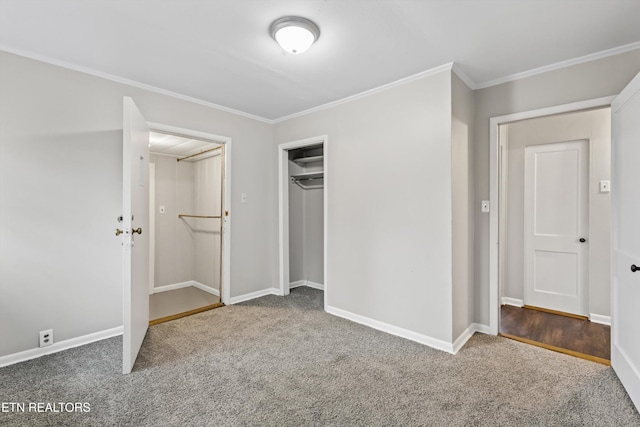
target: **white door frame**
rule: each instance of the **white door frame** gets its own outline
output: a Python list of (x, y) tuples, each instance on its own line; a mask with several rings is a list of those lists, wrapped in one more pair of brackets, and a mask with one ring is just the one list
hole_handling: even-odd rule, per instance
[(490, 118), (490, 203), (489, 226), (489, 333), (497, 336), (499, 330), (500, 296), (503, 264), (502, 253), (500, 249), (501, 234), (500, 230), (504, 220), (502, 213), (507, 206), (503, 206), (505, 180), (503, 178), (503, 165), (499, 160), (500, 149), (499, 126), (505, 124), (516, 121), (590, 109), (610, 106), (615, 96), (599, 98), (505, 115)]
[(323, 168), (324, 178), (323, 201), (323, 245), (324, 261), (323, 265), (324, 277), (324, 305), (327, 306), (328, 296), (327, 252), (328, 234), (328, 195), (329, 191), (328, 178), (328, 135), (322, 135), (300, 140), (279, 144), (278, 149), (279, 186), (279, 289), (278, 293), (283, 296), (289, 294), (289, 178), (288, 151), (294, 149), (321, 144), (323, 147)]
[[(230, 264), (231, 222), (231, 215), (230, 211), (231, 203), (231, 157), (232, 139), (228, 137), (159, 123), (148, 122), (151, 131), (154, 131), (184, 137), (209, 141), (216, 143), (224, 144), (223, 185), (223, 203), (221, 210), (223, 218), (222, 247), (222, 264), (221, 302), (225, 304), (229, 303), (231, 294), (230, 269)], [(229, 215), (225, 214), (229, 211)]]

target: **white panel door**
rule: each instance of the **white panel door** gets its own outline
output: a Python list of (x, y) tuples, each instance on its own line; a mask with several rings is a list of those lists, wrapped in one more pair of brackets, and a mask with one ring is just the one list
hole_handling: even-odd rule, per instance
[(122, 220), (123, 234), (123, 373), (130, 373), (133, 367), (147, 330), (149, 322), (149, 297), (148, 293), (149, 261), (149, 175), (148, 171), (149, 159), (149, 129), (147, 123), (131, 98), (125, 97), (123, 103), (124, 112), (123, 119), (123, 216)]
[(615, 100), (612, 105), (612, 124), (613, 128), (612, 151), (613, 164), (612, 197), (612, 307), (612, 342), (611, 361), (613, 367), (638, 410), (640, 410), (640, 331), (640, 261), (640, 168), (638, 164), (640, 157), (640, 75), (639, 73)]
[(588, 246), (588, 141), (581, 140), (525, 147), (524, 226), (524, 304), (534, 306), (587, 316)]

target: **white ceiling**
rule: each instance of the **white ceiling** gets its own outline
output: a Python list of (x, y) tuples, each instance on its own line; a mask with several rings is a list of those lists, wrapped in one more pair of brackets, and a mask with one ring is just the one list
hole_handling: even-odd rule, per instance
[[(0, 49), (147, 85), (272, 120), (322, 105), (452, 62), (479, 88), (519, 73), (623, 46), (640, 48), (640, 0), (135, 0), (0, 0)], [(315, 21), (321, 29), (320, 40), (307, 52), (298, 56), (284, 53), (268, 34), (268, 27), (273, 20), (286, 15), (299, 15)]]
[[(206, 153), (222, 145), (212, 142), (156, 132), (150, 132), (149, 139), (149, 151), (152, 153), (170, 156), (180, 158), (189, 156), (193, 156), (193, 160), (201, 160), (208, 157)], [(202, 152), (204, 156), (194, 156), (194, 155)]]

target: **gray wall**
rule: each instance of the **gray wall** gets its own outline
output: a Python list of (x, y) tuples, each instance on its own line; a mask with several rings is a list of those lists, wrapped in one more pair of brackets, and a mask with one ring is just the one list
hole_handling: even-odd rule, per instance
[[(304, 245), (305, 247), (304, 236), (305, 221), (304, 212), (304, 190), (289, 180), (288, 189), (289, 187), (289, 279), (290, 283), (300, 281), (306, 279), (304, 265), (305, 261), (304, 254)], [(288, 161), (289, 173), (289, 177), (302, 173), (304, 168), (292, 161)]]
[[(194, 172), (193, 163), (183, 162), (177, 162), (175, 157), (151, 154), (149, 163), (154, 163), (156, 179), (155, 188), (155, 249), (154, 272), (154, 287), (160, 287), (192, 280), (194, 275), (193, 270), (194, 248), (192, 234), (183, 220), (178, 219), (178, 214), (191, 212), (193, 204), (194, 190), (193, 182), (194, 178)], [(159, 213), (158, 206), (165, 206), (165, 214)]]
[(452, 164), (452, 268), (453, 336), (454, 340), (473, 322), (474, 296), (473, 264), (474, 260), (473, 247), (474, 206), (473, 161), (473, 145), (472, 140), (474, 124), (474, 92), (453, 72), (452, 77), (452, 137), (451, 142)]
[(507, 191), (508, 208), (507, 219), (506, 282), (503, 288), (504, 296), (523, 300), (524, 272), (524, 157), (525, 146), (584, 139), (589, 140), (589, 232), (588, 236), (589, 260), (589, 313), (610, 316), (610, 228), (611, 224), (610, 193), (599, 193), (599, 180), (611, 180), (611, 108), (600, 109), (533, 119), (507, 124), (507, 150), (508, 154)]
[[(2, 52), (0, 72), (0, 183), (0, 338), (0, 356), (38, 347), (38, 331), (53, 328), (56, 342), (122, 325), (121, 240), (114, 235), (122, 203), (122, 97), (131, 96), (149, 121), (227, 136), (233, 139), (232, 170), (232, 203), (231, 268), (232, 296), (277, 286), (277, 210), (276, 183), (277, 165), (272, 125), (212, 108)], [(240, 192), (248, 193), (248, 203), (240, 204)]]
[[(489, 200), (489, 119), (493, 117), (618, 94), (640, 70), (640, 49), (625, 53), (528, 77), (515, 81), (475, 91), (475, 112), (474, 161), (476, 207), (482, 199)], [(489, 215), (480, 213), (476, 208), (475, 221), (475, 321), (482, 324), (489, 324)]]
[[(209, 218), (198, 219), (192, 218), (184, 222), (189, 224), (193, 239), (193, 280), (214, 289), (220, 289), (220, 253), (221, 247), (220, 220)], [(219, 154), (215, 156), (193, 162), (194, 174), (193, 188), (194, 198), (192, 211), (193, 215), (212, 216), (221, 216), (222, 212), (221, 207), (222, 175), (221, 162), (222, 158)]]
[(449, 342), (452, 336), (451, 251), (451, 71), (445, 71), (340, 105), (279, 123), (275, 126), (276, 144), (327, 134), (329, 149), (325, 156), (325, 167), (330, 175), (324, 190), (328, 192), (328, 275), (324, 282), (329, 288), (327, 305)]

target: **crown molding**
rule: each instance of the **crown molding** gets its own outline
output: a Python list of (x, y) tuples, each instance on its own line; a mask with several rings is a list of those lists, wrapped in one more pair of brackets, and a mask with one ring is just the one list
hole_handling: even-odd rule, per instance
[(568, 67), (616, 55), (638, 49), (640, 49), (640, 41), (583, 56), (532, 69), (524, 72), (517, 73), (504, 77), (477, 84), (474, 89), (482, 89), (518, 80), (551, 71), (557, 70)]
[(85, 67), (31, 52), (13, 48), (0, 44), (0, 50), (9, 53), (46, 63), (79, 72), (87, 74), (118, 83), (123, 84), (156, 93), (207, 107), (212, 108), (258, 121), (266, 123), (273, 124), (274, 121), (266, 118), (217, 104), (150, 85), (99, 71), (89, 67)]
[(452, 62), (400, 79), (365, 91), (350, 96), (305, 110), (285, 116), (275, 119), (274, 122), (278, 123), (330, 108), (359, 99), (378, 93), (382, 92), (397, 86), (401, 85), (429, 76), (445, 71), (453, 69), (454, 65)]

